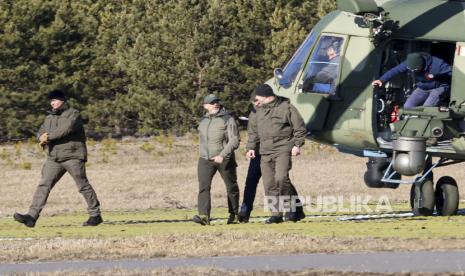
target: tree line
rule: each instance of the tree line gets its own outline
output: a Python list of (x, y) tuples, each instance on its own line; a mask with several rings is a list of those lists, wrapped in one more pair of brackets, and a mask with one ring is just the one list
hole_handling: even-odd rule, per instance
[(256, 86), (271, 76), (273, 68), (282, 66), (321, 17), (335, 8), (335, 0), (149, 0), (2, 0), (0, 4), (0, 141), (24, 139), (34, 135), (49, 108), (46, 92), (56, 88), (66, 90), (71, 105), (82, 111), (88, 133), (94, 137), (130, 135), (155, 135), (164, 131), (185, 132), (195, 127), (202, 112), (200, 99), (208, 93), (216, 93), (231, 111), (244, 115), (248, 114), (250, 94)]

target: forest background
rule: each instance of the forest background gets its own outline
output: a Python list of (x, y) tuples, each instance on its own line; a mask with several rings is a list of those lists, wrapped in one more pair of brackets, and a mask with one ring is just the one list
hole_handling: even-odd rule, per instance
[(224, 102), (226, 107), (237, 115), (248, 115), (250, 94), (256, 86), (271, 76), (274, 68), (283, 66), (320, 18), (336, 7), (335, 0), (131, 0), (0, 0), (0, 142), (28, 139), (34, 135), (49, 108), (47, 94), (51, 89), (59, 88), (66, 91), (71, 105), (82, 111), (88, 134), (92, 137), (150, 136), (166, 132), (182, 134), (195, 128), (202, 112), (201, 103), (202, 97), (209, 93), (216, 93)]

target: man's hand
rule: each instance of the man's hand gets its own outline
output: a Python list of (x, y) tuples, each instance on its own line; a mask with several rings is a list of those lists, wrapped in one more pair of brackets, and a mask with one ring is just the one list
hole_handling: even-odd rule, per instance
[(375, 87), (381, 87), (383, 84), (384, 83), (380, 80), (375, 80), (372, 82), (372, 86)]
[(221, 164), (223, 162), (224, 158), (222, 156), (218, 155), (219, 156), (212, 157), (214, 158), (210, 159), (216, 163)]
[(249, 150), (246, 154), (246, 158), (249, 160), (250, 159), (254, 159), (255, 157), (255, 150)]
[(300, 147), (296, 146), (294, 146), (291, 151), (292, 156), (296, 156), (300, 155), (301, 151), (300, 152)]
[(45, 146), (48, 142), (48, 133), (42, 133), (44, 134), (40, 135), (39, 140), (39, 144), (43, 149)]

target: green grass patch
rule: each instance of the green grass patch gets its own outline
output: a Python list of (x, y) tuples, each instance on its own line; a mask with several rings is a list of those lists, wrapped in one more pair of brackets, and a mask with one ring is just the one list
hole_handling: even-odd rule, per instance
[[(214, 209), (212, 226), (201, 226), (191, 221), (192, 216), (196, 214), (196, 210), (177, 209), (151, 209), (153, 210), (107, 212), (103, 213), (104, 223), (97, 227), (81, 227), (82, 222), (87, 219), (87, 215), (83, 213), (74, 213), (40, 218), (35, 228), (28, 228), (14, 221), (12, 217), (0, 218), (0, 238), (4, 239), (27, 238), (39, 239), (62, 238), (114, 238), (153, 235), (187, 234), (194, 233), (209, 233), (216, 234), (227, 231), (252, 232), (263, 231), (273, 233), (285, 233), (316, 237), (362, 237), (385, 238), (465, 238), (465, 216), (441, 217), (416, 217), (377, 219), (358, 221), (339, 221), (338, 218), (343, 214), (331, 213), (333, 214), (317, 213), (308, 214), (307, 218), (297, 223), (287, 222), (275, 225), (265, 225), (263, 221), (268, 214), (260, 210), (254, 210), (251, 224), (226, 225), (227, 209)], [(398, 205), (395, 209), (403, 211)]]

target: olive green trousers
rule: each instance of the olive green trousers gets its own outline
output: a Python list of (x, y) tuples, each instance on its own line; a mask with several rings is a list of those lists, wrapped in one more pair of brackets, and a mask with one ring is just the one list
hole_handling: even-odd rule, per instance
[(95, 216), (100, 215), (100, 204), (97, 198), (97, 196), (93, 188), (89, 182), (86, 175), (85, 162), (78, 159), (73, 159), (61, 162), (57, 162), (47, 159), (42, 169), (42, 176), (34, 194), (32, 202), (28, 214), (37, 219), (45, 205), (51, 191), (55, 185), (67, 171), (74, 180), (79, 191), (87, 202), (87, 209), (90, 216)]
[(289, 172), (292, 167), (292, 158), (290, 152), (280, 152), (266, 155), (261, 154), (261, 162), (260, 164), (265, 191), (265, 195), (266, 197), (265, 202), (274, 216), (281, 216), (285, 212), (291, 212), (295, 211), (296, 205), (301, 204), (296, 190), (289, 177)]
[(237, 176), (236, 171), (237, 165), (234, 156), (230, 157), (232, 158), (226, 159), (220, 164), (214, 162), (203, 158), (199, 158), (198, 165), (198, 178), (199, 182), (198, 205), (198, 211), (200, 215), (210, 216), (211, 208), (211, 197), (210, 193), (212, 180), (217, 171), (219, 172), (226, 186), (228, 202), (228, 209), (230, 214), (238, 214), (239, 204), (239, 190), (237, 182)]

